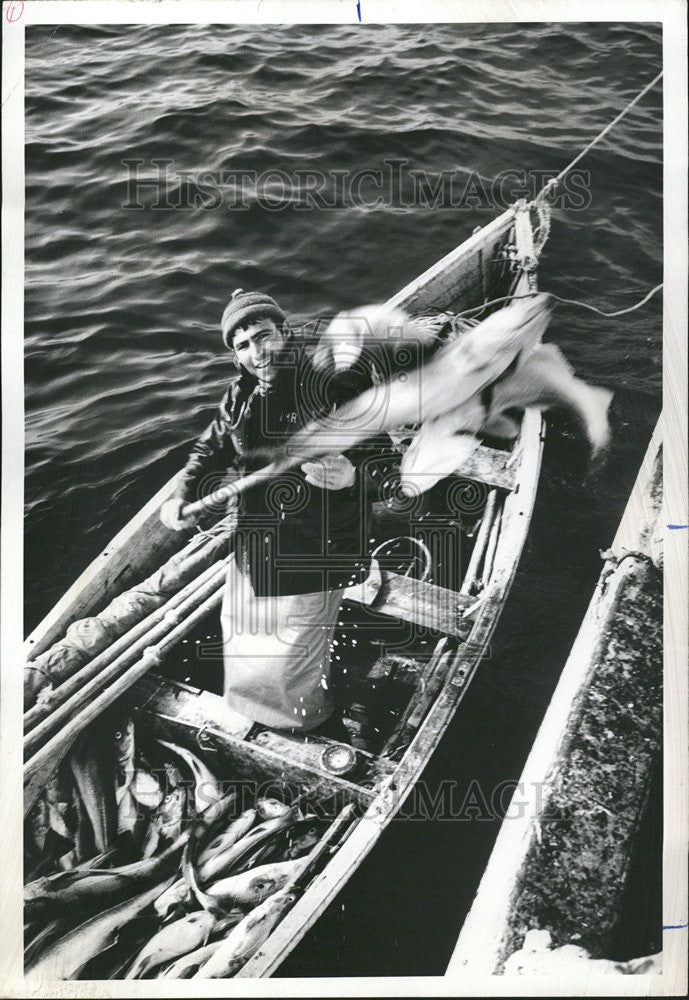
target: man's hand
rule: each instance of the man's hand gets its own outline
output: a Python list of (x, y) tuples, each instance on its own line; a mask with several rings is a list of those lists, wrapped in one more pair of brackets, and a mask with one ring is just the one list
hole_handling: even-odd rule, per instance
[(179, 498), (171, 498), (164, 503), (160, 510), (160, 518), (163, 524), (169, 529), (175, 531), (181, 531), (194, 525), (194, 518), (182, 518), (181, 513), (182, 509), (185, 505), (185, 501)]
[(331, 490), (338, 490), (350, 487), (354, 484), (356, 477), (356, 469), (346, 456), (342, 454), (324, 456), (320, 459), (303, 463), (301, 467), (307, 482), (319, 488)]

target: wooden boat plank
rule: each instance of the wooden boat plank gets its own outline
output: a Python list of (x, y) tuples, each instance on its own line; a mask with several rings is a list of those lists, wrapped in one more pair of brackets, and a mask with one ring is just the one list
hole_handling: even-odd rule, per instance
[[(463, 618), (463, 612), (474, 603), (473, 599), (444, 588), (387, 571), (381, 571), (382, 583), (380, 591), (370, 606), (374, 612), (432, 629), (445, 634), (466, 637), (471, 629), (472, 623)], [(345, 599), (350, 599), (345, 592)]]
[[(256, 744), (272, 751), (297, 763), (303, 763), (309, 767), (321, 770), (320, 757), (325, 747), (332, 746), (334, 741), (313, 739), (305, 742), (299, 738), (271, 730), (265, 730), (256, 736)], [(358, 748), (357, 754), (361, 761), (361, 765), (351, 780), (364, 787), (373, 787), (394, 771), (396, 765)]]
[(539, 820), (548, 801), (558, 763), (565, 757), (575, 718), (595, 669), (605, 624), (609, 622), (623, 590), (638, 569), (638, 560), (630, 557), (617, 564), (617, 559), (632, 549), (652, 557), (654, 534), (659, 508), (656, 474), (661, 445), (659, 424), (652, 438), (613, 543), (613, 558), (606, 561), (583, 621), (520, 777), (516, 793), (519, 797), (509, 819), (504, 820), (469, 913), (462, 928), (447, 970), (448, 975), (462, 973), (493, 975), (499, 972), (506, 957), (510, 936), (510, 916), (517, 896), (520, 876), (531, 848), (537, 839)]
[(480, 445), (464, 463), (458, 475), (464, 478), (508, 491), (515, 489), (516, 471), (513, 456), (511, 452)]
[[(179, 740), (198, 750), (201, 744), (212, 770), (213, 753), (217, 753), (223, 764), (229, 763), (235, 771), (227, 781), (249, 780), (274, 787), (279, 784), (285, 785), (295, 796), (305, 789), (324, 799), (340, 792), (346, 801), (356, 801), (367, 807), (375, 794), (369, 788), (330, 774), (311, 760), (289, 757), (271, 748), (233, 735), (222, 727), (227, 707), (219, 696), (206, 693), (199, 711), (199, 701), (187, 687), (160, 677), (149, 676), (138, 683), (131, 691), (137, 714), (142, 715), (153, 733)], [(365, 770), (366, 780), (372, 780), (372, 776)]]
[[(388, 300), (388, 306), (403, 308), (419, 313), (431, 309), (443, 310), (456, 306), (458, 298), (462, 296), (458, 291), (463, 273), (479, 274), (478, 249), (482, 251), (484, 260), (492, 258), (496, 248), (508, 233), (514, 222), (515, 210), (510, 208), (451, 251)], [(470, 305), (478, 305), (474, 297)]]

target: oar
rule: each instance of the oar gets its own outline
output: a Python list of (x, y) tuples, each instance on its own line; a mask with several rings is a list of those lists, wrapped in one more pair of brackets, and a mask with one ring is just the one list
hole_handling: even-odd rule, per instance
[(155, 645), (147, 648), (142, 657), (96, 697), (74, 705), (75, 716), (58, 732), (47, 740), (24, 765), (25, 809), (30, 808), (26, 801), (26, 788), (33, 787), (32, 780), (36, 772), (44, 767), (48, 761), (57, 761), (67, 752), (75, 735), (80, 732), (117, 698), (142, 677), (197, 623), (221, 604), (225, 582), (209, 597), (163, 639)]
[(84, 689), (86, 684), (96, 678), (102, 679), (106, 667), (112, 670), (111, 677), (129, 665), (148, 646), (164, 635), (178, 618), (182, 617), (189, 606), (188, 599), (194, 596), (209, 580), (217, 575), (219, 566), (226, 566), (227, 560), (214, 563), (167, 601), (113, 642), (110, 646), (88, 662), (79, 670), (61, 683), (40, 703), (34, 706), (24, 714), (24, 730), (25, 734), (36, 728), (41, 721), (48, 718), (61, 705), (71, 697)]
[(185, 617), (195, 610), (204, 600), (216, 593), (223, 584), (225, 569), (231, 557), (227, 557), (214, 566), (203, 583), (192, 591), (173, 613), (164, 616), (132, 644), (129, 649), (75, 690), (24, 736), (24, 752), (27, 757), (57, 729), (67, 722), (85, 705), (110, 687), (134, 661), (145, 656), (147, 651), (173, 633), (175, 625), (180, 622), (185, 625)]
[(199, 500), (185, 505), (181, 511), (181, 517), (198, 517), (207, 510), (224, 506), (230, 500), (248, 489), (301, 461), (296, 455), (293, 459), (279, 462), (274, 462), (211, 493)]

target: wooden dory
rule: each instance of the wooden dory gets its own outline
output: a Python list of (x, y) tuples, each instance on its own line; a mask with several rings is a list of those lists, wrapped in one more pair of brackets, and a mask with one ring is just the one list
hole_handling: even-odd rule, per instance
[[(339, 744), (325, 738), (306, 738), (246, 724), (219, 696), (148, 672), (131, 687), (125, 678), (117, 690), (141, 723), (158, 736), (195, 749), (209, 747), (213, 763), (223, 762), (223, 777), (278, 782), (307, 791), (313, 803), (334, 797), (356, 805), (355, 816), (340, 845), (239, 975), (268, 976), (274, 972), (364, 859), (413, 788), (451, 720), (485, 652), (510, 589), (530, 523), (540, 468), (544, 426), (539, 411), (525, 410), (518, 435), (508, 451), (481, 444), (462, 473), (464, 488), (483, 496), (483, 511), (475, 518), (466, 563), (462, 563), (460, 579), (451, 587), (415, 579), (374, 564), (368, 583), (353, 589), (343, 605), (367, 618), (369, 630), (401, 625), (424, 639), (410, 644), (403, 655), (385, 654), (367, 666), (341, 697), (345, 721), (359, 726), (359, 732), (373, 732), (363, 719), (376, 691), (378, 718), (388, 718), (368, 744), (363, 738), (356, 743), (356, 765), (343, 774), (335, 766)], [(389, 300), (388, 306), (401, 308), (413, 316), (469, 309), (496, 298), (534, 289), (534, 276), (521, 271), (514, 254), (515, 220), (520, 212), (529, 217), (529, 206), (514, 206), (457, 247)], [(158, 511), (178, 483), (175, 475), (113, 539), (26, 640), (29, 661), (61, 639), (72, 622), (99, 612), (110, 600), (163, 564), (182, 545), (181, 537), (162, 526)], [(30, 806), (46, 774), (29, 765), (25, 782), (26, 807)]]
[[(611, 957), (610, 950), (639, 825), (662, 746), (662, 438), (658, 421), (624, 513), (585, 616), (523, 770), (516, 791), (449, 964), (447, 974), (499, 975), (510, 956), (521, 946), (526, 932), (540, 926), (552, 931), (555, 945), (582, 944), (594, 958)], [(587, 770), (594, 774), (592, 794), (587, 773), (580, 776), (570, 766), (577, 734), (586, 731), (592, 714), (603, 733), (595, 758), (589, 752)], [(578, 872), (581, 868), (595, 873), (596, 905), (593, 913), (577, 898)], [(562, 850), (558, 798), (567, 794), (568, 854)], [(606, 756), (605, 738), (620, 741), (625, 733), (625, 762)], [(566, 885), (557, 886), (551, 874), (551, 863), (566, 876)], [(598, 809), (603, 825), (595, 831), (589, 819)], [(649, 605), (649, 593), (653, 593), (653, 621), (643, 615)], [(582, 810), (574, 799), (580, 791), (587, 804)], [(625, 697), (616, 688), (616, 679), (625, 684)], [(596, 771), (596, 760), (602, 756), (604, 771)], [(619, 795), (619, 786), (630, 789), (626, 797)], [(582, 966), (582, 978), (590, 973)]]

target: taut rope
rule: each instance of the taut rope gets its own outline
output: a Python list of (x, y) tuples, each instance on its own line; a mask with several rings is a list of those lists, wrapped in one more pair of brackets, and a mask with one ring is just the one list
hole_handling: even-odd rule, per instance
[(552, 190), (573, 167), (577, 163), (634, 107), (660, 80), (664, 74), (662, 70), (650, 83), (646, 85), (606, 127), (555, 177), (549, 180), (535, 197), (534, 202), (537, 202), (540, 198), (548, 196)]

